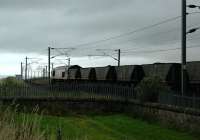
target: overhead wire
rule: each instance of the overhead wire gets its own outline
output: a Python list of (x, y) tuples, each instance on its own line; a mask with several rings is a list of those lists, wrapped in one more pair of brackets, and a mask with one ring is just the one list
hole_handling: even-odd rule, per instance
[[(85, 46), (97, 44), (108, 41), (113, 40), (126, 36), (128, 36), (135, 33), (150, 29), (155, 27), (159, 25), (160, 25), (176, 20), (180, 18), (182, 16), (175, 16), (177, 17), (169, 18), (167, 19), (157, 23), (147, 26), (146, 26), (142, 28), (137, 29), (129, 32), (125, 33), (115, 36), (110, 37), (103, 39), (92, 42), (82, 44), (71, 46), (69, 47), (76, 47)], [(200, 13), (200, 12), (194, 12), (190, 13), (187, 13), (191, 15), (194, 14)], [(85, 47), (83, 48), (80, 49), (84, 49), (91, 48), (91, 47)], [(133, 39), (129, 40), (125, 42), (132, 41), (133, 41)], [(62, 51), (63, 55), (65, 54)], [(92, 49), (93, 48), (94, 48), (93, 46)], [(46, 49), (45, 50), (46, 52)]]
[[(170, 32), (173, 32), (177, 30), (178, 28), (174, 29), (172, 29), (167, 31), (156, 33), (152, 34), (154, 35), (150, 34), (152, 35), (147, 35), (148, 37), (148, 39), (153, 37), (160, 36), (158, 35)], [(121, 42), (118, 42), (117, 45), (121, 44), (124, 43), (122, 44), (132, 42), (135, 40), (137, 41), (137, 39), (141, 37), (136, 37), (136, 38), (129, 39), (125, 41)], [(100, 49), (96, 49), (96, 51), (99, 50), (107, 51), (107, 53), (113, 51), (118, 50), (116, 49), (120, 49), (118, 48), (114, 47), (116, 48), (109, 48), (111, 49), (104, 48)], [(177, 39), (170, 41), (166, 41), (168, 45), (170, 42), (170, 44), (175, 43), (173, 42), (179, 40)], [(139, 47), (135, 47), (131, 46), (130, 49), (130, 50), (135, 49), (139, 49)], [(132, 45), (134, 44), (129, 44), (127, 47), (131, 45)], [(114, 53), (110, 55), (116, 54), (117, 53)], [(123, 49), (121, 48), (121, 50), (125, 50)], [(128, 48), (127, 50), (129, 50)]]
[[(108, 41), (113, 40), (126, 36), (128, 36), (135, 33), (150, 29), (156, 27), (156, 26), (164, 24), (169, 22), (174, 21), (181, 18), (181, 16), (177, 16), (175, 17), (169, 18), (160, 22), (150, 25), (140, 28), (137, 29), (129, 32), (124, 33), (114, 36), (99, 40), (91, 42), (81, 44), (70, 46), (68, 47), (78, 48), (76, 47), (87, 46), (97, 44)], [(200, 13), (200, 12), (190, 12), (192, 13), (188, 13), (188, 15), (192, 15), (195, 14)], [(85, 48), (80, 48), (83, 49), (92, 48), (90, 47), (83, 47)]]
[[(161, 49), (157, 50), (159, 49), (155, 50), (148, 50), (140, 51), (136, 51), (122, 52), (122, 54), (127, 54), (131, 53), (129, 54), (138, 53), (148, 53), (161, 52), (171, 51), (175, 50), (179, 50), (182, 48), (178, 47), (176, 48), (165, 49)], [(188, 46), (187, 49), (194, 48), (200, 48), (200, 45), (190, 45), (192, 46)]]
[[(176, 20), (180, 18), (182, 16), (175, 16), (177, 17), (170, 18), (154, 24), (150, 25), (140, 28), (134, 30), (129, 32), (124, 33), (114, 36), (99, 40), (91, 42), (81, 44), (72, 46), (68, 46), (71, 47), (76, 48), (78, 47), (92, 45), (97, 44), (108, 41), (113, 40), (126, 36), (128, 36), (135, 33), (150, 29), (159, 25), (160, 25)], [(86, 47), (89, 48), (91, 47)], [(84, 49), (86, 49), (85, 47)]]
[[(167, 42), (168, 46), (170, 44), (168, 43), (173, 44), (181, 43), (181, 39), (180, 41), (176, 40), (171, 40), (173, 41)], [(124, 49), (120, 49), (123, 51), (129, 51), (137, 49), (141, 49), (141, 47), (133, 47), (135, 48)], [(200, 36), (193, 38), (188, 38), (187, 41), (191, 41), (195, 40), (200, 39)], [(176, 41), (176, 42), (175, 43), (175, 41)]]
[[(71, 46), (70, 45), (70, 49), (72, 47), (77, 49), (77, 47), (82, 47), (79, 49), (87, 49), (92, 47), (90, 45), (101, 44), (103, 42), (107, 42), (107, 41), (119, 39), (123, 37), (129, 36), (136, 33), (141, 32), (146, 30), (151, 29), (155, 27), (163, 24), (168, 23), (172, 21), (179, 20), (177, 19), (181, 18), (181, 16), (177, 16), (175, 17), (169, 18), (160, 22), (147, 26), (140, 28), (137, 29), (129, 32), (124, 33), (114, 36), (102, 39), (95, 41), (82, 44)], [(163, 50), (165, 49), (155, 50), (150, 50), (151, 52), (156, 51), (161, 52), (163, 51), (176, 50), (181, 48), (171, 48), (173, 49)], [(200, 12), (194, 12), (190, 13), (187, 14), (195, 14), (200, 13)], [(123, 54), (128, 53), (132, 53), (130, 52), (122, 52)], [(133, 41), (133, 39), (129, 40), (129, 41)], [(83, 47), (85, 46), (89, 46), (91, 47)], [(95, 47), (93, 46), (92, 48), (94, 49)], [(128, 41), (124, 41), (127, 42), (128, 42)], [(46, 48), (45, 51), (47, 50)], [(160, 32), (159, 34), (161, 34)], [(135, 49), (134, 47), (133, 49)], [(146, 52), (148, 52), (147, 50)]]

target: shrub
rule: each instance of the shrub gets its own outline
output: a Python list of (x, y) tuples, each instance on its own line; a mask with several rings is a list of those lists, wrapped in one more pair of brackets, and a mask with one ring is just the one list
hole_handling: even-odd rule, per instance
[(136, 97), (139, 101), (144, 102), (158, 102), (158, 98), (160, 93), (163, 93), (168, 91), (169, 90), (167, 86), (163, 84), (161, 79), (160, 78), (155, 76), (156, 77), (145, 77), (138, 85), (135, 89), (136, 95)]
[(5, 109), (4, 110), (1, 106), (0, 109), (0, 139), (3, 140), (45, 140), (45, 132), (41, 130), (40, 126), (40, 122), (41, 118), (37, 114), (33, 113), (29, 115), (28, 115), (21, 113), (21, 114), (9, 107)]
[(6, 78), (1, 80), (1, 85), (5, 85), (11, 87), (20, 87), (24, 85), (24, 82), (20, 80), (15, 79), (17, 78), (12, 77), (8, 77)]

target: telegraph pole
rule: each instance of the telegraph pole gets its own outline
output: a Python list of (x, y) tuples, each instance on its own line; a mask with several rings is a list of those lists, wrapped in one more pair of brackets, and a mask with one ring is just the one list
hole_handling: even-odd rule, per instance
[(120, 66), (120, 63), (121, 51), (122, 50), (118, 49), (118, 66)]
[(48, 47), (48, 76), (49, 86), (51, 84), (50, 73), (51, 69), (50, 71), (50, 53), (51, 49), (52, 48)]
[(52, 66), (52, 72), (53, 70), (54, 66), (53, 62), (52, 64), (51, 68)]
[(68, 58), (68, 69), (70, 66), (70, 58)]
[(27, 71), (27, 79), (29, 79), (30, 70), (28, 68)]
[(21, 62), (21, 80), (23, 80), (23, 62)]
[(43, 68), (43, 78), (45, 78), (45, 74), (46, 72), (45, 68)]
[(186, 33), (187, 35), (186, 28), (186, 24), (187, 26), (186, 19), (187, 14), (186, 9), (187, 5), (186, 0), (182, 0), (182, 63), (181, 78), (182, 76), (181, 81), (181, 92), (183, 93), (181, 93), (183, 97), (186, 93), (186, 85), (187, 87), (186, 82), (186, 64), (187, 66), (186, 61)]
[(48, 73), (47, 66), (45, 66), (45, 77), (48, 77)]
[(25, 62), (25, 80), (27, 80), (27, 59), (28, 59), (26, 55)]

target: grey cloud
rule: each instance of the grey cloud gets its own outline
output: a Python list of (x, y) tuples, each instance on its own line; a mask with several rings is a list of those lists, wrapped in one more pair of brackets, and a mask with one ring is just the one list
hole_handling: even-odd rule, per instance
[[(4, 52), (15, 52), (22, 53), (31, 52), (40, 53), (40, 51), (46, 48), (53, 41), (55, 41), (55, 47), (65, 47), (99, 40), (124, 33), (156, 23), (168, 18), (178, 16), (180, 15), (180, 0), (121, 0), (43, 0), (0, 0), (0, 50)], [(122, 49), (133, 48), (151, 49), (151, 47), (158, 47), (162, 48), (166, 46), (170, 46), (180, 40), (180, 20), (171, 23), (162, 25), (143, 32), (136, 33), (129, 36), (125, 36), (119, 39), (89, 46), (79, 47), (71, 55), (80, 57), (89, 54), (96, 54), (95, 48), (120, 48)], [(197, 14), (190, 17), (188, 19), (189, 26), (200, 25), (200, 21)], [(168, 58), (177, 60), (177, 57), (162, 57), (166, 55), (159, 54), (161, 55), (156, 57), (161, 59)], [(142, 54), (142, 57), (153, 58), (153, 55)], [(189, 44), (197, 44), (199, 43), (198, 38)], [(174, 54), (170, 52), (166, 56), (171, 56)], [(89, 47), (92, 49), (83, 49)], [(198, 32), (194, 35), (198, 36)]]

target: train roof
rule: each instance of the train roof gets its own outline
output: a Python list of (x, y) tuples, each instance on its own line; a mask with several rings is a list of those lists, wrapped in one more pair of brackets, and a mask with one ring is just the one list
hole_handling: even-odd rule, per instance
[(167, 75), (171, 72), (170, 71), (174, 69), (179, 70), (180, 66), (180, 64), (178, 63), (155, 63), (153, 64), (148, 64), (142, 65), (143, 69), (145, 73), (145, 76), (159, 76), (162, 80), (166, 80)]
[(67, 66), (59, 66), (54, 68), (54, 70), (65, 69), (71, 69), (82, 68), (78, 65), (73, 65), (69, 67)]
[(70, 69), (74, 69), (81, 68), (81, 66), (77, 65), (73, 65), (68, 68)]
[(68, 67), (68, 66), (59, 66), (52, 69), (56, 70), (69, 68)]

